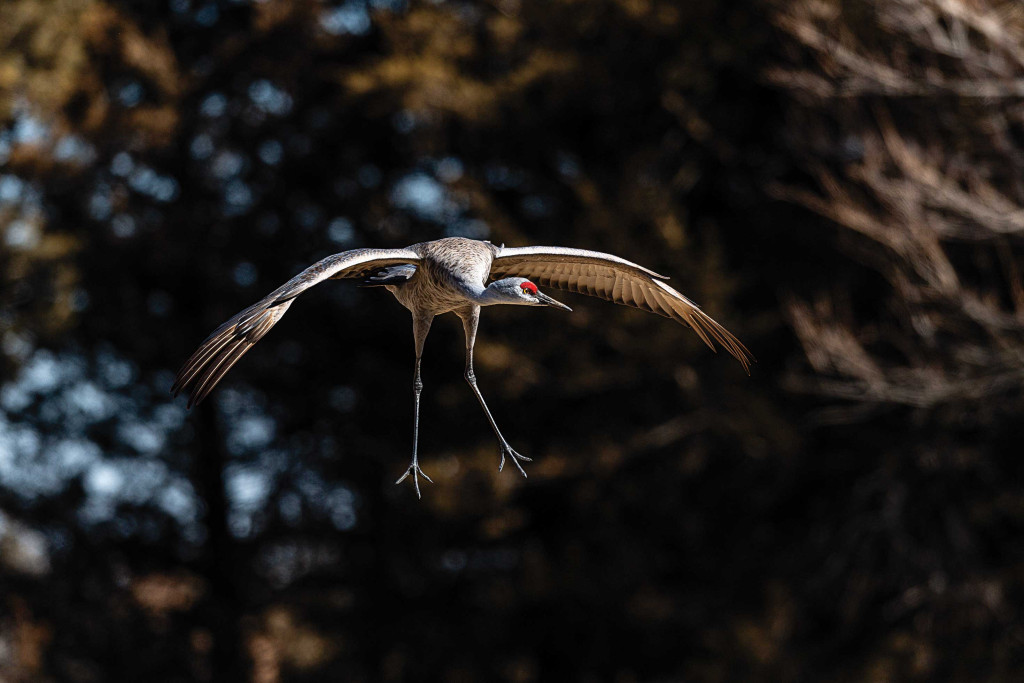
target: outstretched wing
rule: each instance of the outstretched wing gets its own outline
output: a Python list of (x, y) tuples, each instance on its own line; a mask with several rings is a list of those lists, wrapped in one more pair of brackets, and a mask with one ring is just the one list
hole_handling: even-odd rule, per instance
[(694, 303), (664, 282), (668, 278), (616, 256), (599, 252), (559, 247), (523, 247), (519, 248), (502, 248), (492, 262), (490, 275), (496, 279), (512, 276), (529, 278), (537, 284), (589, 295), (662, 315), (689, 325), (712, 350), (716, 341), (738, 359), (748, 373), (754, 359), (748, 349), (731, 333), (705, 313)]
[(189, 408), (201, 401), (240, 358), (278, 322), (299, 294), (326, 279), (360, 278), (382, 268), (400, 264), (413, 264), (419, 261), (418, 254), (407, 249), (356, 249), (329, 256), (304, 270), (260, 301), (240, 312), (216, 329), (200, 346), (179, 371), (172, 389), (174, 396), (185, 391), (189, 396)]

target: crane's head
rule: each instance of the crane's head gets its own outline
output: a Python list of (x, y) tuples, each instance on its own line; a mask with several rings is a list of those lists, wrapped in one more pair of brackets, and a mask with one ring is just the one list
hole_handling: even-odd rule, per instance
[(487, 288), (487, 303), (544, 306), (549, 306), (571, 311), (572, 309), (564, 304), (540, 292), (535, 284), (528, 279), (517, 277), (508, 277), (491, 283)]

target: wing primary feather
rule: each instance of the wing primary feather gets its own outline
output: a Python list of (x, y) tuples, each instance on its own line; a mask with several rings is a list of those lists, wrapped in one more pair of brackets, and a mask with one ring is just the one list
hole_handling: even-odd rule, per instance
[(200, 377), (199, 382), (191, 396), (189, 407), (198, 403), (204, 399), (233, 365), (254, 345), (243, 338), (234, 341), (218, 355), (214, 363), (210, 364)]
[(356, 278), (393, 266), (403, 267), (404, 272), (414, 268), (421, 258), (414, 248), (385, 250), (371, 249), (357, 249), (327, 257), (307, 268), (258, 302), (240, 312), (214, 330), (188, 359), (179, 371), (171, 388), (173, 395), (185, 392), (189, 395), (188, 408), (201, 402), (240, 358), (280, 320), (296, 297), (307, 289), (326, 279)]
[(215, 339), (205, 342), (200, 347), (186, 363), (180, 372), (172, 388), (174, 395), (178, 395), (182, 390), (203, 368), (211, 359), (215, 357), (232, 338), (230, 334), (223, 334)]
[(492, 262), (491, 274), (493, 278), (516, 276), (532, 278), (543, 285), (594, 296), (668, 317), (690, 327), (704, 343), (714, 350), (721, 346), (737, 359), (748, 374), (755, 359), (748, 349), (731, 333), (705, 313), (694, 303), (664, 282), (667, 278), (643, 267), (610, 254), (558, 247), (502, 248)]

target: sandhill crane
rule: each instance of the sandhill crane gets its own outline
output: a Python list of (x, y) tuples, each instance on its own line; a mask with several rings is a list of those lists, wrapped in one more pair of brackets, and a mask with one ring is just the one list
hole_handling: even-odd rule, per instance
[(558, 247), (499, 247), (485, 241), (454, 237), (411, 245), (403, 249), (356, 249), (332, 255), (307, 268), (261, 300), (225, 322), (205, 340), (179, 371), (171, 391), (176, 395), (184, 390), (189, 396), (188, 408), (204, 399), (231, 367), (281, 319), (298, 295), (326, 279), (363, 279), (365, 284), (384, 286), (412, 313), (415, 351), (413, 451), (411, 465), (395, 483), (399, 484), (411, 474), (419, 497), (419, 475), (432, 482), (418, 464), (418, 437), (420, 397), (423, 387), (420, 370), (424, 343), (435, 315), (453, 312), (463, 321), (466, 345), (465, 378), (479, 402), (500, 444), (500, 472), (508, 456), (525, 478), (526, 474), (520, 462), (531, 460), (512, 449), (498, 427), (478, 387), (473, 365), (473, 352), (481, 307), (502, 304), (571, 308), (539, 291), (538, 285), (586, 294), (656, 313), (690, 326), (713, 351), (715, 340), (737, 358), (747, 372), (754, 357), (737, 338), (664, 281), (668, 278), (622, 258), (600, 252)]

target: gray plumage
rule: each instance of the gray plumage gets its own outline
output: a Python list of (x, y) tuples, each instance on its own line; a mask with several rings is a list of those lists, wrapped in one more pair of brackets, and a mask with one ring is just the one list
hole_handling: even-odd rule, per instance
[(586, 294), (669, 317), (692, 328), (711, 349), (716, 341), (738, 359), (748, 373), (753, 356), (737, 338), (665, 282), (665, 277), (616, 256), (593, 251), (556, 247), (503, 248), (484, 241), (461, 238), (449, 238), (412, 245), (403, 249), (357, 249), (330, 256), (314, 264), (262, 299), (218, 327), (200, 346), (180, 370), (171, 391), (176, 395), (184, 391), (189, 397), (189, 408), (203, 399), (239, 359), (277, 323), (300, 293), (326, 279), (362, 279), (364, 284), (384, 286), (413, 314), (416, 359), (414, 381), (414, 443), (412, 463), (398, 483), (411, 474), (419, 496), (418, 476), (426, 476), (418, 466), (418, 434), (419, 400), (422, 389), (420, 364), (424, 342), (435, 315), (452, 312), (462, 319), (466, 337), (466, 378), (481, 405), (500, 443), (502, 469), (507, 455), (525, 477), (520, 461), (530, 460), (514, 451), (502, 436), (478, 388), (473, 367), (473, 350), (481, 306), (500, 304), (543, 305), (572, 310), (537, 290), (540, 285)]

